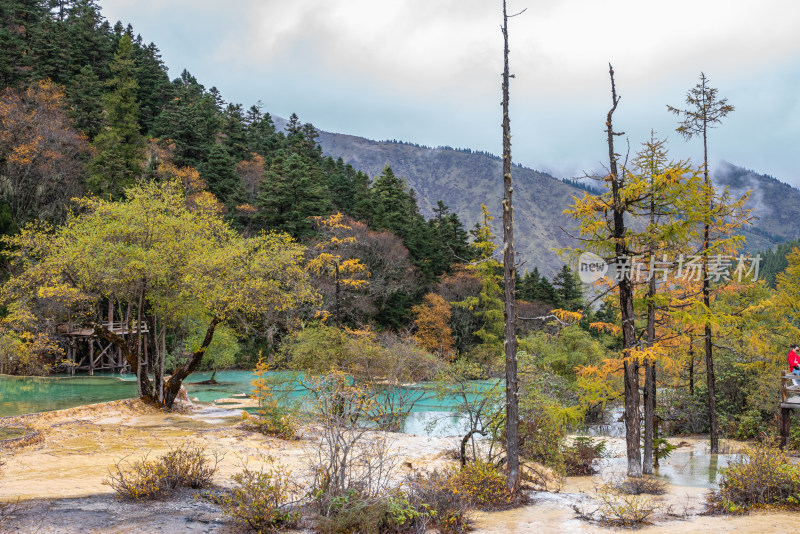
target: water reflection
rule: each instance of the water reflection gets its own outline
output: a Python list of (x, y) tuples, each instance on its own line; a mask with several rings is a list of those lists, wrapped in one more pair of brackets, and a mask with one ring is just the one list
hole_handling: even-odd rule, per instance
[(669, 458), (662, 462), (661, 466), (655, 471), (658, 476), (677, 486), (683, 486), (709, 488), (715, 488), (719, 481), (721, 469), (727, 467), (736, 455), (728, 454), (712, 454), (696, 451), (681, 452), (675, 451)]
[(467, 417), (463, 416), (457, 416), (449, 412), (441, 411), (420, 411), (410, 413), (404, 422), (403, 432), (410, 434), (441, 437), (446, 436), (462, 436), (466, 434), (469, 428), (469, 421)]
[(69, 408), (87, 404), (130, 398), (136, 395), (136, 383), (124, 381), (117, 377), (24, 377), (0, 376), (0, 417)]

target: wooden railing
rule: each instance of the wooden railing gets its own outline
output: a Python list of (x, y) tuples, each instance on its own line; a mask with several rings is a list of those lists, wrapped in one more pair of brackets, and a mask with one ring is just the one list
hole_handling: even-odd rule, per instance
[[(128, 330), (128, 324), (122, 321), (116, 321), (112, 323), (106, 322), (102, 323), (103, 327), (117, 334), (122, 335), (142, 333), (148, 333), (148, 324), (144, 321), (140, 322), (138, 331), (135, 322), (131, 324), (131, 331)], [(61, 335), (84, 336), (89, 336), (93, 335), (93, 330), (89, 327), (72, 324), (60, 324), (56, 326), (56, 332)]]
[(786, 403), (792, 392), (800, 392), (800, 388), (792, 390), (790, 387), (795, 387), (793, 380), (800, 380), (800, 376), (792, 374), (794, 373), (784, 371), (781, 376), (781, 402)]
[(790, 397), (800, 396), (800, 388), (794, 385), (794, 380), (800, 380), (800, 376), (794, 374), (789, 371), (784, 371), (781, 375), (781, 397), (779, 427), (780, 439), (780, 445), (783, 450), (788, 446), (790, 432), (791, 412), (796, 409), (800, 409), (800, 403), (794, 402), (789, 402)]

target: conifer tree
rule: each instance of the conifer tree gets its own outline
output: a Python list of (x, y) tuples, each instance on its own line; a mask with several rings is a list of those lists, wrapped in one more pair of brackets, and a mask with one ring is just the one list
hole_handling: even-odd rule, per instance
[(318, 216), (312, 217), (316, 226), (324, 235), (326, 239), (318, 242), (315, 246), (317, 253), (309, 262), (307, 268), (318, 275), (324, 273), (332, 278), (335, 286), (334, 297), (334, 319), (337, 326), (341, 325), (342, 292), (349, 290), (357, 290), (365, 288), (369, 283), (366, 279), (369, 275), (368, 267), (357, 258), (349, 258), (343, 255), (344, 250), (351, 247), (357, 243), (356, 237), (345, 235), (353, 228), (347, 224), (340, 212), (326, 218)]
[(114, 199), (121, 198), (124, 189), (131, 186), (139, 174), (144, 154), (144, 141), (140, 133), (138, 119), (139, 108), (136, 96), (138, 86), (135, 77), (135, 69), (133, 57), (133, 45), (130, 36), (126, 35), (120, 40), (117, 53), (110, 66), (113, 76), (106, 84), (113, 90), (103, 98), (106, 125), (103, 131), (96, 136), (94, 144), (97, 154), (90, 166), (89, 185), (95, 192)]
[(37, 22), (44, 17), (44, 7), (40, 2), (29, 0), (9, 0), (0, 3), (0, 59), (0, 88), (22, 86), (29, 78), (34, 58), (31, 52), (33, 38), (31, 34)]
[(153, 126), (153, 135), (159, 138), (171, 141), (175, 146), (173, 157), (175, 164), (179, 166), (199, 167), (206, 159), (220, 126), (220, 119), (216, 99), (185, 69), (179, 78), (171, 82), (175, 96), (160, 113)]
[(469, 246), (468, 237), (469, 236), (457, 214), (450, 212), (448, 207), (440, 199), (434, 211), (434, 217), (430, 221), (432, 237), (436, 244), (434, 273), (437, 277), (446, 272), (452, 272), (452, 266), (461, 263), (470, 262), (473, 258), (473, 249)]
[[(727, 98), (717, 99), (718, 90), (709, 86), (705, 74), (701, 72), (699, 83), (686, 94), (687, 109), (683, 109), (667, 106), (668, 110), (683, 118), (676, 130), (687, 140), (700, 135), (703, 141), (703, 173), (707, 196), (705, 203), (709, 214), (703, 222), (702, 261), (703, 285), (702, 289), (704, 306), (709, 309), (711, 305), (710, 299), (711, 293), (710, 279), (708, 275), (709, 258), (712, 248), (710, 231), (711, 227), (710, 213), (713, 209), (713, 188), (709, 174), (707, 137), (709, 129), (717, 126), (730, 112), (734, 111), (734, 107), (727, 103)], [(711, 324), (706, 321), (704, 331), (704, 346), (707, 375), (708, 399), (711, 423), (710, 435), (711, 453), (715, 455), (719, 451), (714, 369), (713, 362), (713, 346)]]
[(102, 131), (104, 123), (104, 113), (101, 105), (103, 94), (103, 84), (90, 65), (85, 65), (70, 84), (68, 93), (71, 109), (69, 114), (77, 128), (85, 133), (91, 141)]
[(216, 196), (226, 206), (232, 207), (243, 202), (245, 197), (240, 178), (235, 172), (236, 162), (222, 144), (216, 143), (210, 149), (207, 160), (201, 168), (201, 175), (208, 186), (208, 190)]
[(78, 73), (83, 66), (90, 66), (102, 81), (114, 75), (109, 68), (116, 50), (118, 50), (120, 36), (114, 37), (108, 24), (101, 15), (99, 6), (95, 0), (75, 0), (67, 7), (67, 15), (64, 23), (67, 31), (69, 66), (68, 72), (70, 76)]
[(258, 200), (259, 218), (266, 229), (274, 229), (284, 231), (299, 239), (313, 234), (313, 226), (308, 217), (323, 215), (330, 211), (330, 198), (320, 169), (298, 153), (277, 155), (267, 171), (261, 185)]
[[(631, 186), (624, 171), (620, 166), (614, 144), (615, 137), (623, 134), (613, 130), (613, 115), (620, 101), (616, 91), (613, 69), (609, 63), (612, 104), (605, 121), (609, 159), (608, 173), (603, 181), (607, 191), (602, 195), (596, 196), (585, 192), (583, 199), (578, 199), (565, 213), (580, 221), (581, 245), (612, 258), (628, 258), (631, 254), (627, 223), (638, 200), (638, 195), (628, 194)], [(624, 392), (624, 417), (626, 432), (627, 475), (633, 477), (642, 477), (642, 465), (640, 443), (640, 427), (639, 358), (633, 353), (636, 346), (633, 280), (627, 276), (622, 276), (616, 283), (616, 288), (621, 318), (621, 327), (613, 326), (621, 331), (623, 342), (622, 360)]]
[(382, 174), (376, 178), (371, 190), (373, 213), (369, 224), (377, 230), (389, 230), (405, 240), (411, 235), (417, 208), (415, 200), (410, 194), (405, 181), (401, 178), (395, 175), (391, 168), (387, 165), (383, 170)]
[(540, 275), (537, 267), (534, 267), (534, 271), (530, 272), (526, 271), (525, 275), (522, 278), (521, 282), (518, 286), (518, 298), (523, 300), (530, 301), (536, 300), (537, 288), (539, 283)]
[(579, 280), (577, 280), (575, 273), (570, 269), (568, 265), (564, 265), (559, 273), (554, 277), (552, 285), (555, 287), (560, 304), (560, 307), (568, 311), (577, 311), (583, 306), (583, 294), (581, 289)]
[(556, 308), (561, 308), (563, 304), (559, 293), (550, 281), (544, 276), (540, 277), (535, 289), (533, 300), (544, 303)]
[(471, 297), (453, 304), (476, 312), (482, 323), (480, 328), (474, 332), (474, 336), (479, 338), (487, 351), (498, 354), (502, 351), (504, 330), (503, 309), (503, 295), (501, 285), (501, 265), (493, 256), (497, 246), (494, 242), (495, 236), (491, 229), (491, 222), (494, 218), (486, 206), (481, 204), (482, 220), (472, 232), (474, 238), (471, 244), (475, 251), (476, 260), (465, 268), (480, 278), (481, 282), (480, 294), (476, 297)]
[(262, 113), (260, 102), (248, 110), (245, 116), (245, 136), (248, 152), (253, 153), (257, 153), (262, 156), (267, 164), (270, 164), (274, 154), (280, 147), (285, 138), (283, 133), (276, 131), (274, 123), (269, 113)]
[(231, 156), (238, 161), (245, 159), (248, 155), (247, 132), (246, 134), (244, 113), (240, 104), (228, 104), (222, 112), (221, 131), (224, 137), (224, 144)]
[(136, 75), (138, 86), (137, 97), (140, 103), (140, 113), (139, 120), (143, 133), (151, 131), (159, 114), (164, 107), (174, 97), (174, 89), (167, 74), (166, 69), (161, 59), (160, 52), (154, 43), (145, 46), (138, 37), (134, 50), (134, 54), (136, 61)]
[(355, 208), (357, 191), (356, 172), (351, 165), (345, 165), (341, 157), (335, 161), (331, 158), (327, 158), (324, 165), (328, 186), (331, 196), (332, 203), (335, 208), (349, 214), (353, 214)]

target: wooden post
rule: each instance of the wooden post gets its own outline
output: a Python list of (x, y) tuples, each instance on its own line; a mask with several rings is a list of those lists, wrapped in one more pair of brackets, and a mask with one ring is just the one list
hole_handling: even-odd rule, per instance
[(792, 373), (783, 372), (781, 375), (781, 402), (786, 403), (788, 399), (787, 384), (789, 383), (794, 384), (786, 376)]
[(788, 447), (789, 441), (790, 428), (791, 410), (790, 408), (781, 407), (780, 432), (781, 439), (780, 442), (780, 447), (783, 451)]
[(91, 338), (89, 338), (89, 372), (90, 376), (93, 376), (94, 366), (94, 340)]

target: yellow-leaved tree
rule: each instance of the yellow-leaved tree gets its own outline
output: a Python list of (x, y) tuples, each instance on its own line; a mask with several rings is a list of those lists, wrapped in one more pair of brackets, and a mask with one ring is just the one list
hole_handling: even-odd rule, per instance
[[(304, 250), (286, 234), (270, 233), (244, 239), (222, 219), (216, 198), (208, 193), (196, 195), (188, 202), (180, 181), (142, 183), (126, 190), (125, 200), (115, 201), (88, 198), (78, 201), (79, 210), (58, 228), (32, 224), (6, 241), (10, 248), (12, 274), (2, 289), (3, 303), (19, 314), (32, 314), (56, 323), (69, 323), (93, 328), (95, 335), (117, 346), (138, 378), (139, 395), (159, 405), (172, 406), (184, 379), (200, 365), (218, 325), (255, 325), (281, 320), (300, 307), (320, 302), (302, 266)], [(189, 318), (206, 324), (198, 345), (191, 348), (185, 361), (176, 365), (169, 380), (165, 380), (166, 351), (155, 351), (144, 366), (143, 348), (148, 330), (154, 338), (166, 329), (185, 323)], [(121, 333), (103, 323), (102, 303), (114, 302), (126, 327)]]
[(326, 218), (319, 216), (312, 217), (317, 228), (328, 238), (316, 244), (315, 248), (320, 252), (308, 262), (308, 270), (318, 275), (327, 274), (333, 279), (335, 291), (334, 296), (334, 318), (337, 325), (341, 323), (341, 292), (348, 290), (358, 290), (367, 286), (369, 282), (365, 279), (369, 274), (367, 267), (357, 258), (348, 258), (343, 251), (356, 243), (356, 237), (346, 235), (353, 228), (346, 223), (342, 214), (338, 212)]

